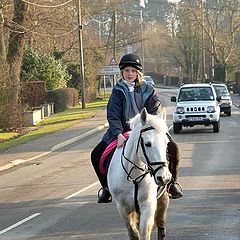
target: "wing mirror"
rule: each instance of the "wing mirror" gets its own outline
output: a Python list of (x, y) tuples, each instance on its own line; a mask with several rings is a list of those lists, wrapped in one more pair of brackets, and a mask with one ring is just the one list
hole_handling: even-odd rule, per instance
[(219, 102), (221, 101), (221, 96), (217, 96), (216, 100)]
[(171, 102), (176, 102), (176, 96), (172, 96), (171, 98)]

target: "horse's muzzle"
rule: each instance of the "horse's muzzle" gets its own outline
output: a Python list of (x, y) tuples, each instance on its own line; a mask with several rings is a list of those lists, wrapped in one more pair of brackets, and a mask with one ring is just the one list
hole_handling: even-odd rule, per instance
[(169, 173), (163, 176), (155, 176), (155, 181), (158, 186), (160, 186), (168, 184), (171, 180), (172, 176), (170, 172)]
[(163, 185), (164, 183), (163, 177), (162, 176), (158, 176), (157, 179), (158, 185)]

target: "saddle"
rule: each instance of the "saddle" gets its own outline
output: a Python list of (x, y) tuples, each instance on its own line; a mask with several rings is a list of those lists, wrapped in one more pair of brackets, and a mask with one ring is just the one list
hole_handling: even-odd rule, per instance
[[(102, 155), (99, 163), (99, 167), (100, 171), (103, 176), (107, 174), (107, 171), (111, 160), (114, 152), (117, 147), (117, 143), (118, 141), (117, 139), (115, 140), (109, 144), (105, 150)], [(123, 134), (123, 135), (127, 140), (129, 136), (129, 131), (124, 133)]]

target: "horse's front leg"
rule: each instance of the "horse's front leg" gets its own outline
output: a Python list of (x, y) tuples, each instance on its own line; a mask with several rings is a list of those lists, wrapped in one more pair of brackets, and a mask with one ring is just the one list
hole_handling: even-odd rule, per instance
[(150, 240), (154, 225), (155, 221), (155, 214), (157, 203), (156, 199), (153, 199), (146, 201), (140, 205), (141, 212), (139, 229), (141, 238), (139, 239), (144, 240)]
[(138, 229), (139, 220), (139, 216), (135, 211), (130, 214), (129, 214), (127, 218), (128, 218), (126, 224), (128, 231), (128, 235), (130, 240), (140, 240), (140, 235)]
[(140, 235), (138, 230), (139, 218), (138, 214), (134, 211), (135, 212), (128, 213), (123, 207), (118, 204), (117, 203), (117, 208), (120, 216), (123, 218), (127, 228), (128, 232), (129, 240), (140, 240)]

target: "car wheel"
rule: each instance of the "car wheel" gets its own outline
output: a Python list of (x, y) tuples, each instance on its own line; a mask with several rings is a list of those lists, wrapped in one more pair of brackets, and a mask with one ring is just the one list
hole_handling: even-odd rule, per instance
[(180, 133), (180, 132), (182, 129), (182, 125), (178, 123), (173, 123), (173, 132), (176, 134)]
[(213, 123), (213, 132), (219, 132), (220, 126), (220, 120), (218, 121)]
[(230, 109), (227, 113), (226, 111), (227, 116), (231, 116), (231, 111)]

